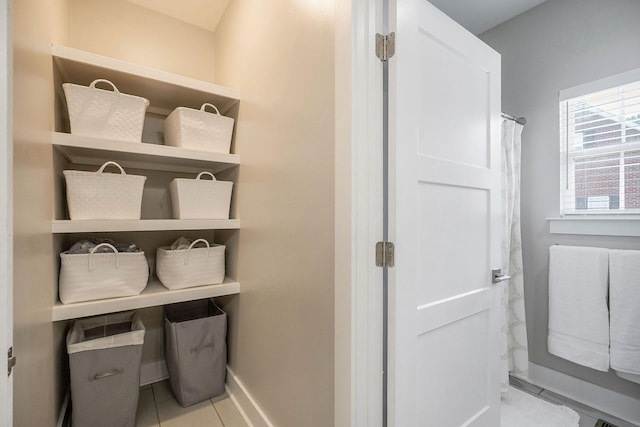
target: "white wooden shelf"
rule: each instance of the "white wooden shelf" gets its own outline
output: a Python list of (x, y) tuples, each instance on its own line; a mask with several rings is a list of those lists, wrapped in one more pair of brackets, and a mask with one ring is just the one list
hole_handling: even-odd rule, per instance
[(56, 234), (67, 233), (110, 232), (132, 232), (155, 231), (188, 230), (217, 230), (240, 229), (240, 219), (216, 220), (189, 220), (167, 219), (144, 219), (142, 220), (52, 220), (52, 233)]
[(148, 143), (137, 143), (89, 137), (80, 136), (59, 132), (52, 132), (52, 143), (63, 155), (70, 162), (78, 164), (101, 165), (107, 160), (115, 161), (125, 168), (148, 169), (174, 172), (197, 173), (203, 170), (207, 170), (216, 173), (240, 164), (240, 155), (201, 151)]
[(146, 288), (140, 295), (127, 297), (115, 298), (70, 304), (63, 304), (59, 302), (52, 308), (52, 321), (60, 321), (115, 312), (137, 309), (180, 302), (236, 294), (240, 293), (240, 284), (226, 277), (223, 284), (202, 286), (176, 290), (170, 290), (164, 287), (156, 278), (152, 278)]
[[(87, 86), (95, 79), (101, 78), (111, 80), (121, 92), (147, 98), (150, 102), (146, 117), (149, 121), (144, 138), (147, 142), (136, 143), (74, 135), (62, 132), (52, 132), (52, 144), (55, 151), (54, 168), (66, 167), (65, 163), (98, 166), (109, 160), (117, 162), (126, 169), (137, 169), (168, 172), (175, 174), (190, 174), (206, 171), (216, 173), (236, 167), (240, 164), (240, 155), (193, 150), (159, 144), (154, 139), (161, 120), (177, 107), (199, 108), (205, 102), (214, 104), (223, 115), (237, 118), (240, 95), (238, 91), (206, 82), (60, 45), (53, 45), (51, 49), (56, 96), (56, 129), (68, 129), (61, 83), (72, 83)], [(185, 301), (238, 294), (241, 284), (227, 277), (222, 284), (201, 286), (179, 290), (168, 290), (153, 276), (141, 295), (69, 304), (58, 303), (52, 307), (51, 321), (60, 321), (96, 315), (163, 305)], [(189, 230), (233, 230), (241, 228), (239, 219), (210, 220), (143, 219), (139, 220), (53, 220), (51, 227), (53, 234), (109, 232), (155, 232)], [(63, 196), (61, 177), (57, 177), (58, 197)]]
[(226, 114), (240, 99), (240, 95), (238, 91), (210, 83), (127, 62), (60, 45), (52, 45), (51, 51), (55, 65), (60, 74), (63, 83), (68, 82), (88, 86), (94, 79), (103, 78), (112, 81), (121, 92), (144, 97), (150, 100), (150, 110), (162, 110), (166, 114), (179, 106), (198, 108), (205, 102), (210, 102), (217, 106), (222, 114)]
[(564, 217), (560, 218), (547, 218), (549, 225), (549, 234), (556, 234), (593, 235), (608, 236), (615, 236), (636, 237), (640, 236), (640, 218), (636, 217), (628, 218), (571, 217), (570, 217)]

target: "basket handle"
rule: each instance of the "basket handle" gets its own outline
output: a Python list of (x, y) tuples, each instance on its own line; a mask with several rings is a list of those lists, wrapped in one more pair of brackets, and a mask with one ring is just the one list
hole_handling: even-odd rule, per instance
[(106, 372), (95, 374), (93, 377), (89, 377), (89, 380), (98, 380), (106, 378), (123, 373), (123, 370), (119, 369), (113, 369), (113, 370)]
[(190, 352), (191, 354), (198, 353), (203, 350), (209, 348), (215, 349), (215, 342), (213, 339), (211, 342), (207, 343), (203, 343), (195, 347), (191, 348)]
[(97, 172), (98, 173), (103, 173), (104, 170), (107, 166), (112, 165), (116, 166), (120, 171), (122, 175), (126, 175), (126, 173), (122, 167), (117, 163), (113, 161), (107, 161), (101, 166)]
[(211, 177), (213, 181), (216, 181), (216, 179), (214, 175), (210, 172), (204, 171), (202, 172), (201, 172), (197, 175), (196, 180), (200, 180), (201, 176), (206, 175)]
[(210, 103), (205, 103), (201, 106), (200, 111), (206, 111), (206, 107), (211, 107), (215, 110), (215, 114), (221, 115), (220, 114), (220, 113), (216, 106)]
[(115, 255), (115, 265), (117, 270), (119, 267), (119, 255), (117, 249), (112, 245), (108, 243), (100, 243), (94, 247), (90, 250), (88, 260), (89, 258), (88, 266), (88, 270), (91, 271), (93, 270), (92, 257), (96, 250), (101, 247), (105, 246), (108, 247), (114, 251)]
[(115, 93), (120, 93), (120, 92), (117, 88), (111, 81), (104, 79), (97, 79), (92, 82), (91, 83), (89, 87), (91, 88), (95, 88), (96, 84), (100, 83), (104, 83), (108, 84), (112, 88)]
[(207, 240), (203, 239), (198, 239), (191, 243), (191, 244), (187, 250), (185, 257), (185, 262), (184, 260), (185, 265), (188, 265), (189, 252), (196, 244), (201, 242), (206, 244), (207, 249), (208, 249), (207, 253), (207, 257), (209, 256), (209, 252), (210, 246)]

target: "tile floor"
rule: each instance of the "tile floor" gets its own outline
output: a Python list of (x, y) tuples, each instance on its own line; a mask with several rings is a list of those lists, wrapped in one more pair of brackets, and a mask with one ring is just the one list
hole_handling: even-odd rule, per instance
[[(187, 408), (180, 407), (171, 392), (168, 380), (152, 384), (141, 389), (135, 427), (199, 427), (203, 426), (220, 427), (248, 427), (237, 409), (229, 397), (225, 394)], [(510, 384), (515, 387), (553, 403), (562, 404), (572, 408), (581, 415), (579, 427), (594, 427), (598, 419), (602, 419), (619, 427), (639, 427), (574, 401), (516, 378), (511, 377)]]
[(200, 427), (204, 426), (217, 427), (248, 427), (241, 415), (229, 397), (225, 394), (186, 408), (180, 407), (172, 394), (168, 380), (142, 387), (140, 395), (135, 427)]
[(510, 384), (515, 387), (553, 403), (565, 405), (575, 410), (580, 416), (580, 422), (579, 427), (594, 427), (598, 419), (602, 419), (619, 427), (639, 427), (634, 424), (621, 420), (608, 414), (606, 414), (560, 395), (534, 385), (516, 378), (510, 377)]
[[(204, 425), (214, 427), (247, 427), (239, 412), (229, 397), (225, 394), (187, 408), (180, 407), (173, 396), (168, 381), (162, 381), (141, 389), (139, 406), (137, 416), (136, 427), (200, 427)], [(619, 427), (639, 427), (552, 392), (515, 378), (511, 378), (511, 385), (550, 402), (567, 406), (575, 410), (580, 416), (580, 422), (579, 427), (594, 427), (598, 419), (602, 419)]]
[[(223, 427), (247, 427), (236, 407), (226, 394), (187, 408), (180, 407), (173, 396), (168, 381), (164, 381), (142, 388), (140, 395), (140, 400), (137, 417), (136, 427), (198, 427), (202, 426)], [(575, 410), (580, 416), (580, 422), (579, 427), (594, 427), (598, 419), (602, 419), (619, 427), (639, 427), (569, 399), (516, 378), (510, 378), (511, 385), (550, 402), (567, 406)]]

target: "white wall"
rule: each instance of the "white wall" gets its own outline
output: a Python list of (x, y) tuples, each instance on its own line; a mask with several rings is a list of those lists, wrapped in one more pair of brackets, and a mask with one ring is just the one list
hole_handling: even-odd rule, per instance
[(64, 35), (66, 8), (66, 0), (44, 2), (37, 0), (13, 0), (14, 12), (13, 51), (14, 59), (13, 111), (14, 119), (13, 163), (14, 197), (14, 273), (13, 289), (14, 319), (14, 351), (17, 356), (17, 364), (14, 373), (14, 426), (55, 426), (64, 393), (66, 379), (63, 374), (65, 362), (63, 345), (64, 323), (51, 323), (51, 307), (56, 300), (53, 246), (51, 232), (51, 221), (53, 214), (52, 154), (50, 132), (53, 128), (53, 81), (50, 45)]
[(159, 13), (125, 0), (68, 0), (70, 3), (68, 37), (68, 44), (72, 47), (142, 65), (209, 82), (215, 82), (214, 72), (215, 68), (214, 33)]
[[(13, 297), (12, 290), (13, 268), (13, 221), (12, 188), (13, 182), (12, 173), (13, 169), (12, 110), (12, 76), (13, 72), (12, 67), (12, 4), (11, 0), (0, 0), (0, 76), (0, 175), (2, 179), (0, 186), (0, 248), (0, 323), (0, 348), (7, 349), (13, 345)], [(9, 426), (13, 424), (12, 398), (13, 382), (13, 376), (1, 376), (0, 381), (0, 426)]]
[(563, 89), (640, 67), (638, 44), (640, 37), (640, 2), (636, 0), (551, 0), (481, 35), (482, 39), (502, 55), (502, 104), (504, 112), (528, 118), (523, 132), (522, 163), (522, 226), (526, 312), (528, 325), (530, 360), (535, 363), (637, 398), (640, 394), (640, 385), (625, 381), (610, 373), (603, 373), (577, 365), (549, 354), (546, 343), (548, 308), (548, 247), (553, 244), (589, 246), (629, 249), (640, 249), (640, 239), (549, 234), (546, 217), (559, 217), (559, 152), (558, 91)]
[(285, 0), (267, 2), (258, 0), (233, 0), (216, 31), (216, 76), (218, 83), (241, 90), (242, 98), (236, 130), (235, 148), (241, 159), (236, 196), (238, 213), (242, 223), (239, 238), (238, 277), (243, 291), (226, 307), (230, 316), (229, 343), (229, 365), (275, 425), (281, 427), (322, 427), (334, 425), (334, 51), (334, 13), (332, 0)]

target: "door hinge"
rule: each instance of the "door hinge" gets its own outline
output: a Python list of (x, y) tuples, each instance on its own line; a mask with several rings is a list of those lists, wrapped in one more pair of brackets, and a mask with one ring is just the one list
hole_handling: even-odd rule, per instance
[(12, 372), (13, 367), (16, 365), (16, 360), (17, 362), (16, 356), (13, 355), (13, 347), (8, 348), (8, 376), (10, 376)]
[(376, 266), (381, 267), (394, 267), (394, 244), (391, 242), (386, 242), (376, 242)]
[(395, 51), (395, 34), (396, 33), (392, 32), (387, 35), (383, 35), (378, 33), (376, 35), (376, 54), (379, 59), (384, 62), (389, 60), (394, 55)]

